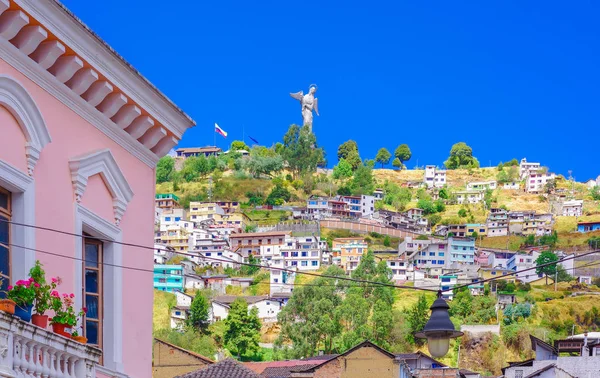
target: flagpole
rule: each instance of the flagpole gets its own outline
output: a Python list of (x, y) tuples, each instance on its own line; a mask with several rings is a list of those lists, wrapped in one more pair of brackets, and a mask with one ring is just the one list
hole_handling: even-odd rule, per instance
[(214, 138), (214, 147), (216, 147), (216, 129), (214, 129), (213, 132), (214, 136), (213, 134)]

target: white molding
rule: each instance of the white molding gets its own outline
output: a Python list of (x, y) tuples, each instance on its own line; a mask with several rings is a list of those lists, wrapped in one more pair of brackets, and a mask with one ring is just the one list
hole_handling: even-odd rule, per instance
[(179, 139), (188, 128), (195, 125), (195, 122), (130, 65), (77, 18), (56, 1), (52, 0), (13, 0), (20, 6), (83, 59), (126, 94), (130, 98), (166, 127)]
[[(31, 177), (5, 162), (0, 159), (0, 185), (12, 193), (12, 221), (26, 224), (35, 225), (35, 182)], [(35, 229), (31, 227), (15, 226), (11, 228), (11, 243), (21, 246), (26, 248), (11, 246), (11, 275), (13, 282), (26, 278), (30, 269), (35, 264), (35, 249), (36, 245), (35, 234)]]
[(11, 77), (6, 75), (0, 75), (0, 105), (3, 105), (15, 118), (19, 124), (27, 141), (25, 145), (29, 175), (33, 175), (33, 171), (38, 160), (41, 151), (51, 140), (49, 132), (39, 109), (31, 96), (28, 92), (18, 81)]
[[(111, 373), (110, 377), (128, 377), (124, 375), (122, 339), (123, 329), (123, 292), (122, 245), (122, 233), (120, 229), (93, 212), (79, 204), (75, 204), (75, 233), (82, 236), (84, 231), (93, 236), (108, 240), (103, 242), (104, 261), (103, 274), (104, 297), (103, 308), (104, 313), (103, 334), (103, 366), (99, 371), (107, 371)], [(83, 289), (83, 243), (81, 239), (76, 244), (74, 265), (75, 271), (75, 288)], [(82, 296), (76, 296), (76, 308), (82, 308)], [(101, 366), (96, 366), (97, 372)]]
[(100, 174), (112, 196), (113, 200), (113, 207), (115, 220), (115, 224), (118, 226), (128, 204), (133, 197), (133, 192), (126, 179), (115, 160), (109, 149), (104, 149), (70, 159), (69, 163), (76, 202), (80, 203), (87, 186), (88, 178), (93, 175)]
[(100, 365), (96, 365), (96, 372), (100, 373), (105, 376), (112, 378), (129, 378), (129, 376), (123, 373), (117, 372)]
[(155, 167), (159, 159), (157, 155), (145, 147), (130, 135), (116, 125), (108, 118), (65, 85), (61, 83), (51, 74), (33, 60), (25, 56), (13, 45), (5, 39), (0, 38), (0, 57), (5, 61), (61, 102), (130, 153), (151, 168)]

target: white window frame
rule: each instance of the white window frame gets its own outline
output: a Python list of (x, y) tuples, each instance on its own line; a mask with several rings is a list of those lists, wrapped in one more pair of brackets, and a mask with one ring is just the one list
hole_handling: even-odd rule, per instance
[[(30, 225), (35, 225), (35, 183), (32, 177), (22, 172), (16, 168), (0, 159), (0, 186), (11, 192), (11, 210), (12, 214), (11, 219), (12, 222)], [(15, 225), (11, 227), (10, 238), (10, 243), (15, 244), (10, 246), (11, 276), (12, 284), (18, 280), (26, 278), (30, 269), (34, 266), (36, 258), (35, 228)], [(25, 248), (13, 246), (15, 245), (25, 247)]]
[[(81, 235), (85, 232), (91, 236), (106, 239), (103, 243), (104, 262), (103, 273), (103, 291), (104, 295), (103, 306), (103, 367), (118, 373), (124, 373), (123, 360), (122, 336), (123, 330), (123, 284), (122, 265), (122, 245), (118, 243), (122, 242), (122, 233), (121, 229), (83, 206), (75, 203), (75, 234)], [(75, 288), (83, 288), (83, 240), (76, 244), (74, 266)], [(82, 306), (82, 299), (78, 296), (75, 304), (77, 309)]]

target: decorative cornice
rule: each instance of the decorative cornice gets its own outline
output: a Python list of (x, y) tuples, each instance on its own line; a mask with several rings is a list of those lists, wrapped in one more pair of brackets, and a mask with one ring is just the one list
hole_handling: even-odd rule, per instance
[(124, 93), (148, 112), (179, 139), (187, 129), (195, 124), (193, 120), (182, 111), (170, 100), (155, 87), (94, 33), (81, 21), (56, 0), (12, 0), (24, 9), (77, 54), (96, 69), (111, 82), (120, 88)]
[(28, 170), (29, 175), (33, 176), (33, 171), (38, 160), (42, 149), (51, 142), (51, 138), (43, 118), (39, 109), (31, 96), (28, 92), (19, 82), (12, 78), (5, 75), (0, 75), (0, 104), (6, 107), (17, 120), (26, 138), (26, 146), (25, 144)]
[(127, 207), (133, 196), (133, 192), (126, 179), (117, 164), (113, 156), (108, 149), (105, 149), (81, 156), (70, 159), (69, 163), (76, 202), (80, 203), (88, 182), (89, 177), (96, 174), (100, 174), (112, 196), (113, 200), (113, 206), (115, 223), (118, 227)]
[(33, 178), (29, 176), (7, 163), (0, 159), (0, 171), (2, 179), (8, 181), (9, 185), (13, 185), (17, 188), (6, 188), (10, 190), (15, 190), (23, 192), (26, 191), (29, 186), (33, 181)]

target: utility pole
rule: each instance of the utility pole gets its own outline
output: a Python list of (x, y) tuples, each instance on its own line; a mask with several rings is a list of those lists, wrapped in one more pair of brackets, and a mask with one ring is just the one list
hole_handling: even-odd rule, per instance
[(558, 264), (556, 264), (555, 276), (554, 289), (555, 293), (557, 290), (557, 280), (558, 268)]

